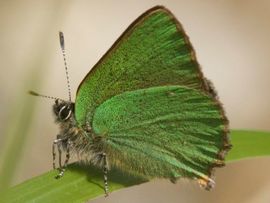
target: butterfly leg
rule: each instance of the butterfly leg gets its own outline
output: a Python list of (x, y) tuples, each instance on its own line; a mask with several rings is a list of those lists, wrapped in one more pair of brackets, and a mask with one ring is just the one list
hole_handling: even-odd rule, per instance
[(59, 169), (60, 171), (58, 175), (57, 174), (56, 178), (61, 178), (63, 176), (67, 166), (70, 156), (70, 143), (68, 139), (67, 141), (66, 156), (66, 158), (64, 162), (64, 164), (62, 167), (61, 162), (60, 156), (61, 158), (61, 152), (60, 154), (61, 149), (59, 146), (58, 150), (59, 148), (59, 163), (60, 169)]
[(107, 198), (109, 190), (108, 185), (108, 180), (107, 176), (108, 172), (108, 165), (106, 153), (102, 153), (103, 165), (104, 182), (104, 184), (105, 198), (106, 196)]
[[(56, 168), (55, 161), (56, 156), (55, 149), (55, 145), (57, 145), (57, 147), (59, 155), (59, 174), (54, 178), (61, 178), (64, 174), (66, 168), (70, 157), (70, 141), (65, 139), (58, 139), (54, 140), (52, 148), (53, 160), (53, 166), (54, 170)], [(62, 164), (62, 156), (61, 143), (63, 142), (65, 141), (67, 146), (66, 149), (66, 157), (63, 167)]]
[(94, 132), (93, 134), (91, 126), (89, 122), (90, 121), (86, 121), (86, 123), (84, 127), (84, 129), (88, 134), (89, 132), (89, 135), (93, 138), (91, 139), (95, 139)]
[(55, 139), (53, 142), (52, 146), (52, 150), (53, 162), (53, 169), (56, 169), (56, 167), (55, 161), (56, 157), (55, 147), (57, 144), (57, 148), (59, 148), (58, 143), (59, 145), (59, 142), (63, 141), (60, 139)]

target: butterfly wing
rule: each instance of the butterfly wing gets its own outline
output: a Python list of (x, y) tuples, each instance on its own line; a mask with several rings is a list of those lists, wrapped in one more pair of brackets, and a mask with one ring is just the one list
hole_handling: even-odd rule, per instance
[(104, 149), (108, 157), (110, 164), (126, 171), (131, 172), (149, 177), (165, 177), (174, 180), (180, 177), (197, 178), (202, 180), (209, 185), (211, 181), (210, 177), (213, 166), (223, 166), (224, 154), (228, 146), (226, 134), (227, 132), (226, 121), (221, 110), (220, 104), (215, 101), (212, 97), (197, 90), (181, 86), (162, 86), (126, 92), (113, 97), (106, 101), (97, 108), (94, 114), (93, 121), (93, 129), (95, 134), (104, 138)]
[(203, 77), (198, 64), (196, 60), (194, 51), (181, 25), (169, 10), (163, 7), (157, 6), (147, 11), (131, 24), (128, 28), (109, 50), (85, 77), (78, 88), (75, 106), (75, 116), (79, 124), (84, 124), (86, 119), (91, 121), (95, 108), (108, 99), (118, 94), (128, 91), (156, 86), (169, 85), (182, 85), (201, 90), (206, 92), (208, 87)]

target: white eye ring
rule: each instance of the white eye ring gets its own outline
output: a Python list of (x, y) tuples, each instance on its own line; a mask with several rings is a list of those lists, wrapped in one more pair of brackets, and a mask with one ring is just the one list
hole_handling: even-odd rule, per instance
[(71, 110), (69, 110), (69, 112), (67, 116), (63, 119), (61, 118), (61, 114), (62, 112), (66, 107), (67, 106), (63, 106), (60, 110), (58, 114), (58, 116), (60, 119), (64, 121), (68, 119), (71, 115)]

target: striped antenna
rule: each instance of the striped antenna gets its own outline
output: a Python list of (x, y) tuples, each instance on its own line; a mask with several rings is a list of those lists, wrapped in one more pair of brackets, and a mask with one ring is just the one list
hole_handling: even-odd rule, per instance
[(68, 86), (69, 100), (71, 103), (71, 91), (69, 78), (67, 64), (66, 60), (65, 45), (64, 40), (64, 36), (63, 32), (60, 31), (59, 33), (60, 47), (61, 45), (62, 54), (64, 59), (64, 63), (66, 75), (67, 83)]
[(28, 93), (31, 95), (36, 96), (37, 96), (50, 99), (64, 101), (64, 100), (54, 97), (40, 94), (36, 92), (30, 90)]

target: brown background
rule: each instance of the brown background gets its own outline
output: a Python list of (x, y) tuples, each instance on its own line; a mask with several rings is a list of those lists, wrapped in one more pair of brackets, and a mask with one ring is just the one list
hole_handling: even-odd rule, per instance
[[(1, 72), (0, 89), (1, 93), (0, 126), (1, 135), (7, 120), (8, 114), (18, 91), (25, 79), (30, 61), (39, 54), (40, 60), (45, 61), (47, 65), (43, 75), (44, 79), (39, 86), (33, 89), (45, 94), (67, 99), (67, 90), (63, 65), (58, 39), (58, 30), (65, 32), (67, 53), (73, 100), (75, 96), (76, 88), (82, 79), (89, 70), (106, 51), (131, 22), (146, 10), (156, 5), (163, 5), (170, 9), (182, 23), (196, 50), (198, 59), (206, 76), (212, 80), (226, 109), (232, 128), (248, 129), (269, 130), (270, 107), (269, 103), (270, 99), (270, 70), (269, 66), (270, 56), (270, 2), (266, 0), (174, 0), (144, 1), (140, 0), (96, 1), (58, 1), (48, 0), (2, 1), (0, 3), (0, 56)], [(171, 184), (164, 180), (158, 180), (139, 186), (123, 190), (112, 194), (109, 198), (96, 200), (93, 202), (244, 202), (270, 202), (270, 182), (269, 178), (270, 158), (260, 158), (233, 163), (222, 169), (217, 170), (216, 176), (217, 188), (212, 192), (205, 192), (192, 182), (184, 180), (176, 185)], [(51, 111), (52, 100), (39, 99), (34, 121), (31, 130), (27, 148), (22, 154), (14, 184), (22, 181), (51, 169), (51, 143), (57, 133), (57, 127), (53, 122)]]

